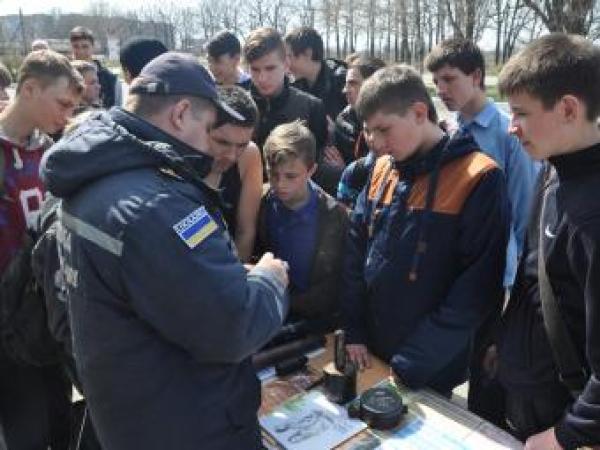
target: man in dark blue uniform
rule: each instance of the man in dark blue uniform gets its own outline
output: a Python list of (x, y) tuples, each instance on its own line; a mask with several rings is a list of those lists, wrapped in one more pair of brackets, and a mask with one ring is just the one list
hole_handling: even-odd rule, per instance
[(249, 357), (279, 330), (288, 308), (286, 264), (267, 253), (249, 272), (239, 262), (220, 213), (218, 195), (201, 181), (211, 168), (207, 133), (215, 119), (216, 108), (227, 109), (219, 100), (211, 76), (192, 56), (167, 52), (150, 62), (132, 84), (125, 109), (116, 108), (107, 113), (95, 113), (44, 156), (42, 174), (50, 192), (62, 200), (58, 238), (62, 273), (68, 297), (76, 364), (101, 446), (108, 449), (255, 449), (261, 446), (256, 414), (260, 400), (260, 386)]

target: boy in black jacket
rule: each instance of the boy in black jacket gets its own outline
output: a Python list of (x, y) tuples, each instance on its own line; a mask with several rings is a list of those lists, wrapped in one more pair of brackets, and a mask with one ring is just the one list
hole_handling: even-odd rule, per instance
[[(600, 50), (582, 37), (562, 34), (551, 34), (535, 41), (509, 61), (502, 71), (499, 81), (500, 91), (507, 96), (513, 113), (511, 131), (518, 136), (527, 152), (536, 159), (550, 161), (539, 182), (539, 193), (527, 237), (527, 247), (519, 268), (516, 285), (504, 316), (504, 334), (500, 348), (500, 376), (507, 389), (507, 419), (517, 435), (526, 441), (526, 449), (569, 449), (600, 444), (600, 277), (598, 271), (600, 260), (600, 166), (600, 133), (596, 121), (600, 113)], [(574, 348), (568, 355), (582, 363), (570, 373), (557, 369), (565, 354), (563, 345), (555, 345), (554, 333), (545, 332), (555, 316), (542, 311), (541, 286), (547, 286), (555, 297), (561, 319)], [(546, 272), (550, 286), (538, 281), (538, 275)], [(538, 256), (544, 259), (538, 269)], [(549, 296), (545, 295), (543, 301), (546, 306)]]
[[(257, 126), (253, 140), (261, 150), (267, 137), (276, 126), (298, 120), (304, 121), (306, 125), (315, 137), (317, 154), (316, 163), (321, 163), (323, 150), (327, 139), (327, 123), (325, 109), (321, 100), (290, 85), (286, 73), (289, 68), (286, 56), (284, 42), (279, 32), (271, 28), (259, 28), (252, 31), (248, 37), (243, 49), (244, 57), (248, 65), (252, 81), (250, 90), (259, 110), (260, 121)], [(323, 170), (319, 169), (314, 179), (329, 193), (335, 191), (336, 183), (323, 174)]]
[(347, 104), (343, 91), (346, 77), (346, 64), (342, 61), (324, 58), (325, 51), (321, 35), (314, 28), (306, 27), (299, 27), (286, 34), (284, 39), (291, 73), (295, 76), (294, 86), (322, 100), (330, 120), (334, 121)]
[(252, 81), (251, 86), (251, 93), (258, 106), (260, 114), (260, 122), (257, 128), (254, 142), (262, 149), (265, 141), (270, 132), (278, 125), (299, 119), (306, 121), (308, 127), (315, 136), (318, 156), (324, 145), (327, 137), (327, 129), (325, 112), (322, 101), (291, 86), (286, 76), (288, 68), (283, 40), (279, 32), (271, 28), (259, 28), (251, 32), (247, 39), (243, 50), (245, 59), (248, 64)]

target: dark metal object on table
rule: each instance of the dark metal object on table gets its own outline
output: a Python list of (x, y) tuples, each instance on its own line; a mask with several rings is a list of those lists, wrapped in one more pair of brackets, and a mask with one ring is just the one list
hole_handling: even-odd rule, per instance
[(342, 404), (351, 401), (356, 395), (356, 385), (357, 373), (355, 365), (348, 360), (345, 348), (345, 336), (343, 330), (337, 330), (334, 335), (334, 361), (323, 368), (324, 386), (328, 398), (335, 403)]
[(343, 372), (345, 368), (347, 356), (345, 348), (345, 335), (343, 330), (337, 330), (334, 334), (334, 361), (335, 367), (339, 372)]
[(348, 413), (350, 417), (362, 419), (370, 427), (374, 429), (383, 430), (389, 429), (398, 425), (402, 416), (407, 410), (399, 393), (390, 387), (376, 387), (367, 390), (360, 395), (358, 399), (348, 406)]
[(325, 337), (321, 335), (322, 336), (310, 336), (290, 342), (256, 353), (252, 358), (253, 364), (256, 370), (261, 370), (267, 367), (275, 365), (288, 359), (301, 356), (308, 352), (324, 346), (325, 344)]
[(308, 357), (302, 354), (301, 356), (289, 358), (275, 365), (275, 371), (278, 376), (284, 376), (301, 370), (307, 365), (308, 361)]

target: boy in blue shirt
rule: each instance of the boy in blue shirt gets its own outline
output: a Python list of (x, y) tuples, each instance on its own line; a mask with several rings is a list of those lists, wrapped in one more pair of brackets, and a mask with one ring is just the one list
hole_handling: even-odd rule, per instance
[[(485, 64), (483, 56), (476, 44), (465, 39), (456, 38), (443, 41), (431, 51), (426, 60), (427, 69), (431, 72), (439, 96), (450, 111), (457, 111), (458, 131), (471, 135), (483, 153), (494, 159), (505, 175), (511, 211), (511, 226), (503, 284), (506, 289), (510, 289), (514, 283), (518, 260), (522, 252), (532, 195), (538, 167), (522, 148), (517, 138), (508, 133), (509, 117), (492, 100), (487, 98), (485, 90)], [(492, 344), (494, 325), (499, 320), (500, 311), (498, 307), (478, 332), (472, 364), (468, 403), (471, 411), (499, 425), (503, 419), (501, 393), (494, 380), (493, 365), (488, 363), (495, 354), (495, 348)]]
[(533, 190), (539, 166), (524, 152), (517, 138), (509, 134), (509, 117), (490, 99), (486, 98), (485, 85), (485, 65), (483, 56), (479, 48), (472, 41), (456, 38), (445, 40), (433, 49), (427, 57), (425, 62), (428, 70), (432, 73), (438, 95), (450, 111), (456, 111), (460, 131), (470, 133), (482, 152), (493, 158), (505, 174), (511, 210), (511, 233), (507, 255), (507, 264), (503, 286), (510, 288), (514, 282), (518, 258), (522, 251)]
[(299, 120), (278, 126), (271, 132), (264, 145), (264, 151), (270, 184), (270, 188), (262, 200), (259, 214), (258, 245), (263, 251), (268, 249), (280, 258), (288, 262), (290, 271), (291, 319), (306, 319), (320, 327), (330, 328), (337, 323), (342, 250), (348, 223), (348, 218), (344, 208), (310, 179), (317, 168), (315, 137)]

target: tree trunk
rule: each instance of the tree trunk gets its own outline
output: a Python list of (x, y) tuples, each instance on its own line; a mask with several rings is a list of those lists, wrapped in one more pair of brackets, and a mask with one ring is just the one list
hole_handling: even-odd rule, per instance
[(499, 65), (501, 55), (500, 54), (501, 45), (502, 31), (502, 0), (496, 0), (496, 24), (497, 28), (496, 33), (495, 61), (495, 65)]
[(394, 13), (394, 62), (398, 62), (400, 58), (400, 39), (399, 32), (400, 34), (399, 25), (400, 16), (399, 11), (399, 0), (395, 0)]
[(407, 6), (406, 2), (409, 0), (399, 0), (400, 4), (400, 14), (402, 33), (401, 47), (400, 58), (401, 62), (407, 63), (411, 63), (411, 56), (408, 37), (409, 35), (407, 15)]
[(421, 19), (420, 0), (414, 0), (413, 4), (415, 24), (415, 47), (414, 51), (416, 62), (421, 73), (423, 70), (423, 41)]

